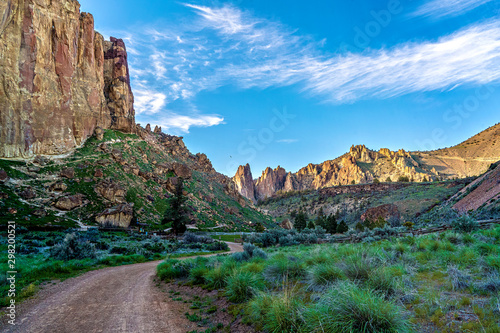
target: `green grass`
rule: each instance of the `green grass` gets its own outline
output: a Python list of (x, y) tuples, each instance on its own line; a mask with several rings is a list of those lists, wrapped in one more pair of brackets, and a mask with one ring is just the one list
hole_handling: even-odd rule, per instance
[[(236, 319), (241, 315), (244, 322), (252, 325), (255, 331), (274, 332), (452, 332), (497, 332), (500, 320), (498, 290), (500, 286), (499, 274), (500, 226), (494, 229), (477, 231), (471, 234), (459, 234), (455, 232), (385, 240), (371, 243), (304, 245), (266, 249), (269, 258), (246, 261), (237, 261), (230, 256), (205, 257), (203, 263), (188, 258), (184, 264), (190, 270), (177, 279), (212, 289), (217, 289), (239, 310), (234, 313)], [(456, 319), (463, 313), (474, 314), (463, 320)], [(165, 267), (176, 268), (172, 263), (165, 263)]]
[(227, 242), (236, 242), (236, 240), (240, 240), (241, 243), (241, 235), (209, 235), (214, 239), (219, 240)]

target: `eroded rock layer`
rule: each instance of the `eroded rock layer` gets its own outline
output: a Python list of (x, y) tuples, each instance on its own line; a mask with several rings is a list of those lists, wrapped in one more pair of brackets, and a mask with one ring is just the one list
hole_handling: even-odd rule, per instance
[(112, 38), (110, 42), (105, 42), (103, 36), (94, 31), (94, 20), (91, 14), (80, 13), (80, 4), (74, 0), (2, 0), (0, 4), (0, 157), (28, 157), (41, 154), (46, 155), (63, 154), (82, 144), (94, 131), (96, 127), (117, 129), (126, 132), (132, 132), (135, 127), (133, 97), (130, 86), (126, 49), (123, 41)]

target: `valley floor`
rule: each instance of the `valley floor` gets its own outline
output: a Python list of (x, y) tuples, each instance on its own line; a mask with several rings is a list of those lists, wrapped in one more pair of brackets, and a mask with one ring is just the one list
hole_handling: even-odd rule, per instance
[[(195, 324), (186, 319), (182, 312), (182, 307), (171, 299), (157, 287), (155, 281), (156, 267), (160, 261), (151, 262), (117, 267), (112, 267), (90, 272), (83, 275), (46, 288), (33, 300), (26, 302), (18, 315), (16, 326), (0, 324), (0, 331), (5, 332), (34, 332), (38, 333), (49, 332), (146, 332), (184, 333), (196, 328)], [(242, 251), (241, 245), (233, 243), (228, 243), (232, 252)]]

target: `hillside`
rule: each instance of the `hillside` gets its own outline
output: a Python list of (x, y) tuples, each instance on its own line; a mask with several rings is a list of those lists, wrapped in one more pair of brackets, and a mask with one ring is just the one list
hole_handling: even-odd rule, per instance
[(454, 147), (426, 152), (411, 152), (401, 149), (395, 152), (385, 148), (376, 151), (372, 150), (363, 145), (352, 146), (348, 153), (334, 159), (326, 161), (320, 164), (310, 164), (302, 168), (297, 173), (288, 172), (280, 166), (274, 169), (267, 167), (259, 178), (254, 180), (249, 165), (240, 166), (233, 179), (240, 193), (247, 198), (255, 202), (272, 196), (279, 192), (311, 190), (335, 186), (354, 184), (363, 184), (375, 182), (397, 181), (403, 176), (410, 181), (421, 182), (451, 179), (478, 176), (485, 172), (491, 164), (500, 160), (500, 124), (497, 124)]
[(479, 209), (491, 210), (500, 207), (500, 163), (496, 163), (484, 174), (460, 191), (449, 200), (453, 204), (453, 208), (462, 213), (471, 211), (475, 211)]
[(277, 219), (278, 222), (286, 219), (293, 220), (291, 215), (293, 211), (305, 211), (311, 219), (315, 219), (321, 208), (326, 215), (332, 214), (352, 225), (358, 222), (363, 214), (369, 210), (385, 205), (394, 205), (394, 215), (402, 222), (410, 220), (426, 212), (452, 196), (464, 187), (470, 180), (465, 179), (453, 181), (418, 183), (397, 183), (350, 185), (310, 190), (281, 193), (262, 201), (258, 207), (265, 213)]
[(156, 230), (166, 208), (166, 198), (170, 196), (180, 178), (184, 178), (191, 223), (202, 229), (218, 227), (217, 230), (253, 230), (251, 222), (261, 221), (270, 225), (270, 219), (257, 212), (236, 190), (230, 179), (214, 170), (205, 154), (192, 155), (185, 146), (181, 138), (165, 134), (157, 127), (154, 132), (137, 125), (135, 131), (139, 134), (125, 134), (117, 131), (97, 129), (96, 135), (87, 140), (84, 145), (65, 157), (59, 158), (37, 157), (31, 160), (17, 161), (0, 160), (0, 225), (12, 220), (23, 226), (75, 226), (79, 224), (108, 226), (134, 226), (138, 222), (143, 228)]

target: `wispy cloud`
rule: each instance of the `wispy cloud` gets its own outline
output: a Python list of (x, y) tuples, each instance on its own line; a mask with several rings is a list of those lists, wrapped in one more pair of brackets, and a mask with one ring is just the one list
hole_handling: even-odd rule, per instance
[(298, 139), (281, 139), (276, 141), (279, 143), (281, 143), (290, 144), (298, 142)]
[[(213, 90), (226, 85), (238, 86), (242, 89), (255, 88), (259, 89), (296, 85), (306, 94), (316, 96), (326, 102), (337, 103), (350, 103), (360, 99), (385, 98), (416, 92), (452, 89), (461, 86), (477, 85), (500, 81), (500, 22), (499, 18), (474, 24), (435, 40), (406, 43), (378, 50), (366, 50), (362, 53), (328, 54), (323, 49), (324, 40), (318, 41), (280, 23), (256, 17), (251, 13), (229, 5), (218, 7), (208, 7), (188, 4), (198, 18), (181, 25), (175, 22), (168, 26), (144, 29), (141, 36), (134, 36), (134, 49), (142, 51), (143, 56), (134, 56), (135, 61), (131, 64), (137, 100), (136, 107), (139, 114), (162, 114), (163, 128), (176, 128), (185, 131), (194, 126), (213, 126), (223, 123), (223, 117), (218, 115), (205, 115), (212, 110), (197, 110), (194, 101), (200, 92)], [(438, 3), (447, 3), (449, 7), (472, 8), (472, 0), (442, 0)]]
[(171, 114), (158, 120), (160, 126), (165, 130), (173, 129), (177, 129), (185, 133), (189, 133), (189, 129), (192, 127), (208, 127), (218, 125), (224, 123), (224, 118), (219, 116), (209, 115), (201, 115), (194, 117), (176, 114)]
[(417, 10), (411, 16), (421, 16), (439, 18), (447, 16), (458, 16), (470, 11), (482, 5), (495, 0), (432, 0), (417, 8)]

